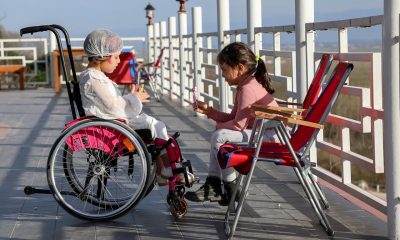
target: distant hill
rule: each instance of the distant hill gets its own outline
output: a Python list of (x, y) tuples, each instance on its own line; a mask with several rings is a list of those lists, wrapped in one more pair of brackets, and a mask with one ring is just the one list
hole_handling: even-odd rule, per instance
[(1, 23), (0, 26), (0, 39), (11, 38), (20, 38), (19, 33), (15, 32), (7, 31), (5, 28)]

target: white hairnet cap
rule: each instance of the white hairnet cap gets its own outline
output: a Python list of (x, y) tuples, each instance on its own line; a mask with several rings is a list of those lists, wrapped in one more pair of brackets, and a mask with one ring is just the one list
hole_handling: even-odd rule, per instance
[(84, 42), (84, 50), (88, 57), (102, 57), (114, 55), (120, 53), (123, 47), (123, 43), (121, 37), (116, 34), (106, 29), (96, 29), (87, 36)]

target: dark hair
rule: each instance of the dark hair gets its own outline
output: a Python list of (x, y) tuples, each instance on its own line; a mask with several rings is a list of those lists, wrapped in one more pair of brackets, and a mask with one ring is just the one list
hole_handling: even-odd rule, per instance
[(264, 61), (261, 59), (257, 60), (255, 55), (251, 49), (245, 44), (240, 42), (233, 42), (223, 48), (217, 57), (217, 60), (220, 65), (225, 64), (231, 67), (235, 67), (239, 64), (243, 64), (249, 70), (248, 73), (254, 75), (257, 81), (266, 89), (268, 93), (273, 94), (275, 91), (272, 86), (272, 82), (267, 71)]

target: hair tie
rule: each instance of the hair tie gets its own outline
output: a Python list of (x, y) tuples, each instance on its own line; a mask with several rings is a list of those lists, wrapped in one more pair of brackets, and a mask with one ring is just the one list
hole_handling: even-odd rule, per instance
[(258, 55), (257, 54), (255, 59), (258, 64), (259, 59), (260, 61), (260, 56)]

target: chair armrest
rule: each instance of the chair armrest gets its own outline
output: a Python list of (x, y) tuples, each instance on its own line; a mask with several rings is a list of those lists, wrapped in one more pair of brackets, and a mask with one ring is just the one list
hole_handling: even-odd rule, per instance
[(251, 108), (256, 107), (259, 109), (265, 109), (281, 111), (290, 112), (303, 112), (308, 111), (308, 109), (296, 108), (289, 108), (285, 107), (273, 106), (259, 105), (255, 104), (251, 106)]
[(253, 111), (258, 111), (267, 113), (271, 114), (275, 114), (279, 115), (296, 119), (303, 119), (303, 116), (290, 112), (278, 110), (274, 108), (271, 108), (267, 106), (261, 105), (252, 105), (251, 107)]
[(272, 114), (264, 112), (259, 111), (255, 111), (255, 113), (256, 117), (260, 117), (276, 121), (280, 121), (284, 123), (286, 125), (289, 123), (310, 127), (323, 129), (324, 127), (323, 125), (312, 122), (307, 121), (293, 118), (276, 114)]
[(293, 105), (301, 107), (302, 105), (302, 103), (289, 102), (285, 101), (275, 101), (279, 104), (286, 105)]

